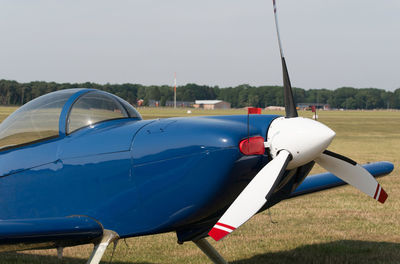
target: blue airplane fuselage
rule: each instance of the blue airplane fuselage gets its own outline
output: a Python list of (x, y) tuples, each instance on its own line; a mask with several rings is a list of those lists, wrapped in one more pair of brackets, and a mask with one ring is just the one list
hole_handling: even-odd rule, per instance
[(124, 119), (111, 120), (83, 128), (73, 133), (33, 144), (0, 152), (0, 219), (23, 219), (61, 217), (72, 215), (84, 215), (96, 219), (107, 229), (114, 230), (122, 237), (150, 234), (182, 229), (189, 225), (214, 217), (230, 204), (251, 179), (268, 160), (266, 156), (243, 156), (238, 147), (240, 141), (248, 136), (266, 136), (269, 125), (277, 116), (273, 115), (250, 115), (249, 130), (247, 124), (247, 116), (235, 116), (173, 118), (154, 120)]

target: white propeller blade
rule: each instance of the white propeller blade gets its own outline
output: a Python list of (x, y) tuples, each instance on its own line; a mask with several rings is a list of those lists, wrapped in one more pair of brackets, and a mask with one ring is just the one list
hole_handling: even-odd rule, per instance
[(370, 173), (361, 166), (352, 160), (338, 154), (328, 151), (324, 151), (315, 161), (324, 168), (328, 171), (332, 173), (339, 178), (363, 192), (378, 201), (384, 203), (388, 195), (380, 185)]
[(240, 194), (220, 219), (211, 230), (208, 234), (217, 241), (221, 239), (233, 231), (251, 218), (255, 214), (259, 211), (266, 202), (270, 194), (285, 171), (291, 155), (288, 151), (282, 149), (277, 156), (264, 167), (259, 172)]

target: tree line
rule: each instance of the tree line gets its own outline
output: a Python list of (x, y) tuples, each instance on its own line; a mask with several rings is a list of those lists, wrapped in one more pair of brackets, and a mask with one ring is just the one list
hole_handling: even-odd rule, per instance
[[(36, 82), (23, 83), (7, 80), (0, 80), (0, 105), (21, 105), (41, 95), (54, 91), (71, 88), (94, 88), (112, 93), (124, 99), (134, 105), (140, 99), (144, 99), (144, 105), (146, 105), (152, 100), (158, 101), (160, 106), (165, 106), (166, 102), (173, 100), (173, 88), (167, 85), (157, 86), (146, 86), (138, 84), (98, 84), (89, 82), (83, 83), (62, 83), (35, 81)], [(300, 103), (314, 103), (329, 104), (331, 108), (356, 109), (384, 109), (389, 108), (396, 109), (400, 109), (400, 87), (393, 92), (375, 88), (364, 88), (342, 87), (334, 90), (322, 89), (311, 89), (307, 90), (300, 88), (293, 88), (295, 102)], [(259, 107), (274, 106), (284, 106), (283, 90), (281, 86), (260, 86), (256, 87), (244, 84), (234, 87), (221, 88), (217, 86), (212, 86), (192, 84), (187, 84), (182, 86), (177, 87), (177, 101), (213, 100), (217, 99), (230, 102), (232, 107), (237, 108), (249, 106)]]

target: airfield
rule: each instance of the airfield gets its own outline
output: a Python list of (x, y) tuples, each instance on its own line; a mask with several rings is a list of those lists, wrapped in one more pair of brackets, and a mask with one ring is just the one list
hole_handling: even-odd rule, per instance
[[(389, 161), (395, 164), (395, 170), (389, 175), (378, 180), (388, 193), (388, 200), (382, 205), (350, 186), (342, 187), (281, 202), (270, 210), (257, 215), (227, 238), (219, 242), (210, 241), (229, 263), (239, 264), (276, 263), (400, 263), (400, 111), (379, 110), (377, 111), (318, 111), (319, 121), (327, 125), (336, 132), (336, 136), (329, 150), (348, 156), (362, 164), (375, 161)], [(206, 256), (191, 242), (178, 246), (174, 232), (160, 235), (134, 238), (119, 241), (112, 263), (119, 264), (190, 263), (196, 264), (210, 263)], [(56, 250), (27, 251), (18, 253), (0, 253), (1, 264), (22, 263), (85, 263), (93, 248), (89, 245), (64, 249), (64, 257), (62, 261), (58, 261)], [(138, 109), (144, 119), (163, 118), (177, 116), (221, 115), (246, 114), (245, 109), (217, 110), (154, 108), (143, 108)], [(0, 107), (0, 122), (14, 111), (16, 107)], [(102, 263), (108, 263), (111, 257), (112, 245), (107, 250)], [(299, 111), (300, 116), (312, 118), (311, 111)], [(263, 114), (285, 114), (282, 112), (262, 111)], [(316, 166), (311, 174), (325, 171)]]

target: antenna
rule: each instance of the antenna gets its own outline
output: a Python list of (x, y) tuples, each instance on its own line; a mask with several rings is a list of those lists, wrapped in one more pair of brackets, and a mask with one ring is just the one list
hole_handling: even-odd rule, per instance
[(176, 77), (176, 71), (174, 74), (174, 108), (176, 108), (176, 84), (177, 86)]

